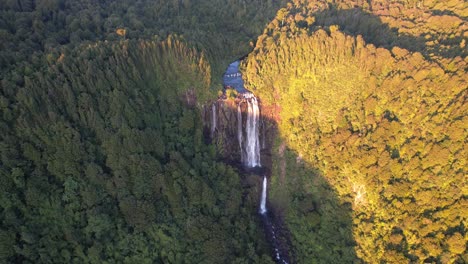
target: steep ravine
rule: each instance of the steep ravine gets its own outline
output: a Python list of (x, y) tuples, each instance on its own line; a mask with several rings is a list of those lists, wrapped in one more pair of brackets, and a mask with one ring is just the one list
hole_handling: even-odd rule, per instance
[(238, 69), (239, 62), (234, 62), (228, 68), (223, 79), (225, 88), (236, 90), (238, 93), (230, 94), (225, 93), (212, 103), (204, 107), (204, 112), (205, 134), (207, 139), (217, 145), (222, 157), (228, 162), (236, 166), (249, 177), (258, 177), (258, 202), (259, 206), (258, 213), (264, 228), (266, 238), (271, 247), (272, 258), (278, 263), (293, 263), (289, 250), (290, 245), (288, 236), (280, 217), (275, 211), (274, 205), (268, 201), (268, 180), (271, 176), (271, 151), (276, 131), (276, 124), (271, 115), (271, 109), (262, 109), (261, 102), (254, 94), (244, 88), (241, 74)]

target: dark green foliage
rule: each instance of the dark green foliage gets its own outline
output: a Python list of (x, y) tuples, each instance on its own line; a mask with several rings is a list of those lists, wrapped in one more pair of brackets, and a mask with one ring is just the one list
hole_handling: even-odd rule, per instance
[(357, 257), (354, 249), (356, 245), (353, 235), (352, 211), (351, 204), (341, 201), (338, 194), (320, 171), (297, 159), (297, 154), (293, 150), (287, 149), (273, 153), (276, 165), (273, 166), (273, 174), (270, 191), (271, 202), (275, 207), (276, 211), (283, 211), (294, 245), (291, 249), (297, 263), (359, 263), (360, 261)]
[[(171, 36), (167, 41), (129, 41), (83, 45), (64, 54), (63, 58), (43, 71), (38, 71), (26, 78), (23, 87), (16, 87), (16, 96), (9, 99), (2, 97), (0, 180), (0, 258), (2, 262), (20, 261), (27, 263), (220, 263), (230, 260), (242, 262), (258, 262), (265, 251), (263, 244), (259, 244), (257, 225), (250, 210), (240, 210), (242, 188), (238, 174), (229, 167), (217, 161), (210, 147), (202, 142), (201, 119), (197, 109), (186, 105), (185, 96), (189, 87), (200, 98), (208, 97), (209, 77), (205, 74), (208, 67), (205, 57)], [(246, 208), (254, 209), (255, 205), (250, 201)]]
[[(249, 52), (249, 42), (255, 39), (269, 19), (273, 17), (278, 6), (286, 1), (277, 1), (263, 0), (259, 1), (245, 0), (214, 1), (208, 0), (194, 0), (156, 1), (144, 0), (92, 1), (76, 0), (70, 1), (59, 0), (55, 1), (1, 1), (0, 6), (0, 70), (15, 70), (21, 79), (23, 74), (28, 76), (39, 67), (43, 67), (45, 63), (51, 63), (61, 56), (58, 48), (65, 46), (73, 48), (84, 43), (90, 43), (100, 40), (114, 41), (124, 39), (151, 39), (157, 36), (163, 39), (172, 34), (180, 34), (207, 52), (213, 64), (214, 76), (216, 81), (228, 62)], [(125, 34), (118, 35), (118, 29), (125, 29)]]

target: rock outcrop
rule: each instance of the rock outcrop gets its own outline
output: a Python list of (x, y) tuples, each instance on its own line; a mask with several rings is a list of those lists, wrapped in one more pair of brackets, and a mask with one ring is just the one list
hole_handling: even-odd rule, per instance
[[(205, 138), (217, 145), (220, 153), (223, 158), (231, 163), (237, 164), (241, 165), (242, 156), (240, 152), (245, 151), (247, 136), (248, 104), (251, 99), (251, 93), (239, 93), (237, 97), (233, 98), (224, 96), (219, 97), (218, 99), (204, 106), (203, 111), (204, 128)], [(271, 152), (274, 136), (276, 132), (276, 123), (274, 120), (274, 109), (268, 108), (264, 110), (260, 100), (258, 102), (260, 111), (259, 126), (259, 134), (260, 160), (263, 167), (268, 170), (271, 164)]]

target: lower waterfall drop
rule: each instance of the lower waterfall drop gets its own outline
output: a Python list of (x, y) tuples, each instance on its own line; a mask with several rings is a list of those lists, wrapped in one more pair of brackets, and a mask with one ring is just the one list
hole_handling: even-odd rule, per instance
[(267, 193), (267, 180), (266, 176), (264, 176), (263, 181), (262, 193), (261, 197), (260, 208), (260, 214), (264, 215), (267, 211), (266, 203)]

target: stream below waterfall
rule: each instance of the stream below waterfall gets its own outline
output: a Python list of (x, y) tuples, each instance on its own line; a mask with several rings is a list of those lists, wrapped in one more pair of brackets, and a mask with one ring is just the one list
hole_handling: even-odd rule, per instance
[[(260, 142), (260, 109), (258, 100), (253, 93), (245, 89), (242, 75), (239, 70), (240, 61), (235, 61), (229, 65), (223, 77), (223, 82), (225, 87), (236, 89), (240, 96), (243, 100), (241, 102), (247, 103), (246, 112), (246, 119), (244, 122), (240, 101), (237, 105), (237, 137), (239, 145), (241, 163), (245, 168), (252, 169), (261, 167)], [(267, 208), (268, 180), (267, 175), (258, 175), (263, 176), (262, 187), (260, 202), (258, 211), (263, 223), (265, 230), (267, 239), (270, 243), (272, 250), (274, 260), (278, 263), (285, 264), (290, 263), (287, 250), (281, 243), (278, 238), (278, 230)], [(216, 122), (213, 118), (212, 125), (212, 133), (216, 128)], [(213, 109), (213, 116), (215, 116), (215, 109)]]

